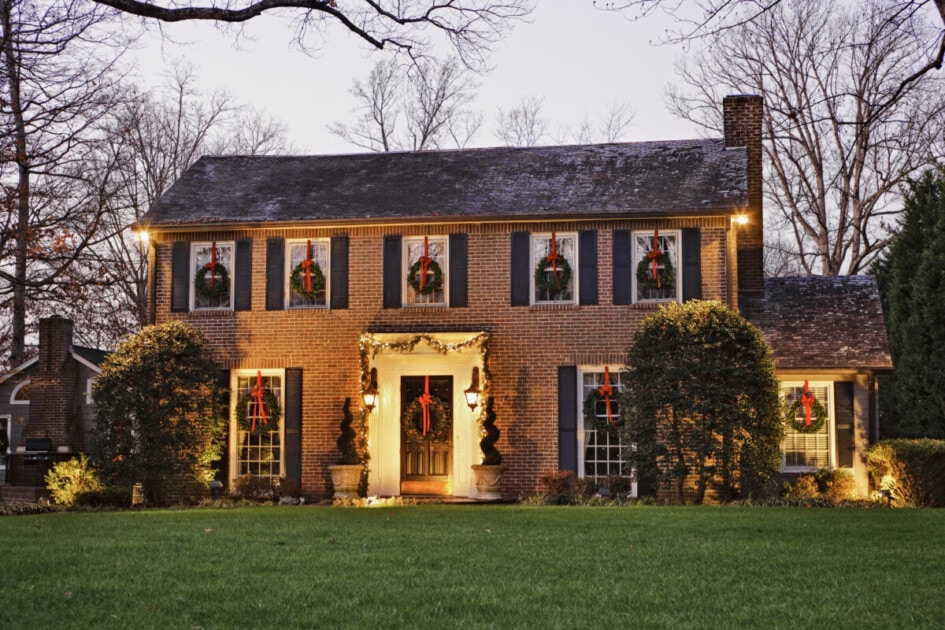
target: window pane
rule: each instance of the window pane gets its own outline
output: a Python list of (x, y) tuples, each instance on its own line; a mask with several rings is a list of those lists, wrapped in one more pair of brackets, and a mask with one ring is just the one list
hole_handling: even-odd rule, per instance
[[(446, 255), (447, 239), (442, 237), (432, 237), (428, 239), (428, 255), (439, 267), (443, 275), (443, 286), (434, 291), (424, 294), (415, 291), (408, 281), (406, 284), (407, 304), (426, 305), (446, 303), (447, 263)], [(410, 270), (420, 259), (424, 254), (424, 238), (410, 238), (405, 240), (406, 260), (405, 277), (409, 274)], [(433, 273), (428, 270), (426, 281), (430, 281), (433, 277)]]
[[(290, 279), (293, 272), (306, 258), (306, 252), (307, 242), (295, 242), (289, 244), (289, 267), (286, 276), (288, 283), (289, 306), (293, 308), (300, 307), (319, 307), (327, 305), (327, 290), (320, 291), (313, 297), (307, 297), (293, 289)], [(328, 262), (328, 242), (321, 240), (313, 241), (311, 243), (311, 257), (314, 265), (310, 270), (310, 274), (314, 274), (314, 266), (318, 267), (323, 277), (324, 286), (326, 290), (329, 275)], [(304, 271), (300, 271), (300, 284), (305, 288)]]
[[(556, 235), (556, 251), (558, 255), (565, 259), (571, 270), (571, 275), (566, 283), (560, 283), (560, 266), (556, 277), (555, 270), (549, 265), (545, 272), (546, 284), (552, 288), (545, 289), (535, 284), (535, 302), (572, 302), (574, 298), (574, 285), (577, 272), (577, 261), (575, 255), (575, 237), (571, 235)], [(533, 252), (533, 258), (532, 275), (536, 272), (539, 263), (548, 256), (551, 251), (552, 240), (550, 235), (536, 235), (532, 240)]]
[[(629, 475), (624, 459), (624, 446), (620, 441), (619, 437), (608, 431), (597, 431), (592, 424), (584, 423), (584, 459), (583, 476), (601, 479), (611, 475)], [(584, 372), (582, 377), (581, 400), (585, 400), (604, 383), (604, 372), (600, 372)], [(596, 415), (602, 423), (607, 423), (606, 402), (600, 401), (596, 408)], [(617, 394), (621, 388), (620, 375), (618, 371), (610, 372), (610, 383)], [(611, 404), (611, 417), (615, 417), (618, 413), (616, 401)], [(581, 415), (583, 423), (583, 404)]]
[[(654, 241), (653, 234), (635, 233), (634, 238), (634, 269), (637, 301), (660, 300), (676, 300), (679, 275), (677, 249), (677, 239), (675, 234), (660, 234), (656, 240), (661, 255), (656, 260), (656, 274), (654, 278), (652, 260), (649, 254), (654, 250)], [(666, 265), (666, 258), (670, 264)], [(643, 275), (644, 281), (640, 282)]]
[[(251, 475), (276, 478), (281, 475), (282, 456), (281, 441), (281, 430), (284, 423), (284, 414), (275, 430), (254, 434), (247, 431), (237, 430), (237, 470), (239, 475)], [(251, 391), (256, 382), (256, 376), (238, 376), (236, 396), (238, 400)], [(282, 385), (280, 376), (263, 376), (263, 386), (271, 391), (282, 402)], [(248, 414), (256, 411), (256, 405), (248, 405)]]
[[(227, 282), (223, 283), (219, 271), (206, 270), (204, 277), (205, 286), (214, 288), (222, 287), (222, 293), (216, 297), (203, 296), (194, 289), (194, 309), (230, 308), (230, 284), (233, 272), (232, 259), (232, 246), (228, 244), (216, 244), (216, 262), (226, 268)], [(194, 246), (193, 254), (194, 265), (193, 274), (194, 279), (213, 259), (213, 250), (212, 243), (199, 243)]]
[[(788, 424), (785, 428), (785, 437), (783, 445), (784, 461), (784, 466), (790, 468), (824, 468), (829, 467), (829, 429), (830, 423), (828, 419), (817, 433), (802, 433), (795, 430)], [(828, 397), (830, 388), (822, 386), (810, 386), (809, 390), (826, 411), (830, 409)], [(803, 386), (798, 387), (782, 387), (781, 391), (787, 406), (791, 406), (803, 395)], [(796, 422), (804, 422), (804, 412), (803, 407), (799, 407), (795, 415)]]

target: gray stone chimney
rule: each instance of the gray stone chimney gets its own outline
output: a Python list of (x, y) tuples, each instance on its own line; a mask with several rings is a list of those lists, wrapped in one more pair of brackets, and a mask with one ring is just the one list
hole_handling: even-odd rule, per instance
[(762, 297), (764, 289), (763, 260), (763, 231), (764, 227), (762, 177), (762, 132), (763, 100), (759, 95), (733, 95), (723, 98), (724, 142), (726, 147), (743, 147), (747, 148), (748, 168), (748, 206), (744, 210), (748, 218), (748, 225), (736, 226), (738, 276), (738, 298)]
[(76, 362), (69, 359), (73, 336), (73, 321), (57, 316), (40, 320), (39, 348), (38, 363), (30, 384), (30, 411), (28, 424), (24, 427), (23, 438), (49, 438), (53, 448), (68, 445), (75, 451), (81, 451), (84, 446), (80, 413), (77, 402), (78, 380), (78, 367)]

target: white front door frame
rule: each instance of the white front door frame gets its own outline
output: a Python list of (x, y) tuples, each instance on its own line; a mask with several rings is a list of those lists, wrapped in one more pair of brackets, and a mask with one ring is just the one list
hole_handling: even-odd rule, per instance
[[(426, 339), (421, 339), (409, 352), (379, 350), (373, 357), (368, 356), (368, 369), (376, 367), (378, 396), (376, 406), (368, 418), (368, 447), (370, 454), (368, 495), (399, 496), (401, 492), (401, 380), (404, 376), (449, 375), (453, 376), (453, 451), (451, 495), (459, 497), (476, 497), (476, 490), (471, 465), (481, 463), (479, 444), (481, 405), (472, 411), (465, 402), (463, 391), (470, 385), (473, 367), (483, 368), (481, 343), (444, 353), (436, 350)], [(437, 333), (426, 335), (442, 344), (460, 344), (475, 337), (481, 333)], [(371, 335), (376, 342), (396, 344), (418, 337), (419, 334), (377, 334)]]

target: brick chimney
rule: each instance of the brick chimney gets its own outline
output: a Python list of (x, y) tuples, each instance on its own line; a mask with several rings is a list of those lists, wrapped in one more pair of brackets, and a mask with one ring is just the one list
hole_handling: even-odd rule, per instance
[(30, 412), (28, 424), (24, 427), (23, 438), (49, 438), (54, 448), (65, 445), (71, 446), (74, 451), (81, 451), (84, 443), (81, 427), (81, 418), (77, 403), (78, 379), (78, 367), (76, 362), (69, 359), (73, 337), (73, 321), (57, 316), (40, 320), (39, 348), (38, 362), (30, 385)]
[(748, 218), (748, 225), (736, 226), (738, 298), (762, 297), (764, 289), (763, 260), (763, 230), (762, 153), (762, 132), (763, 98), (757, 95), (731, 95), (723, 98), (724, 147), (746, 147), (747, 153), (748, 207), (744, 210)]

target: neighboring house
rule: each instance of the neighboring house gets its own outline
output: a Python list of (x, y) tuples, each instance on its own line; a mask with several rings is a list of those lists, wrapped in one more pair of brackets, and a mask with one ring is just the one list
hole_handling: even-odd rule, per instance
[[(370, 495), (435, 494), (476, 497), (471, 465), (479, 463), (482, 405), (470, 409), (462, 394), (476, 383), (492, 397), (506, 470), (501, 493), (509, 498), (537, 490), (539, 475), (559, 469), (597, 478), (626, 473), (621, 454), (626, 445), (585, 421), (582, 401), (600, 386), (606, 368), (616, 389), (629, 342), (642, 321), (666, 302), (702, 299), (766, 305), (762, 261), (761, 98), (752, 95), (725, 98), (725, 138), (718, 139), (575, 146), (302, 157), (203, 157), (153, 207), (138, 227), (150, 236), (150, 313), (153, 323), (180, 318), (205, 333), (227, 374), (233, 411), (223, 476), (229, 482), (244, 474), (296, 479), (307, 496), (331, 493), (329, 467), (340, 459), (335, 443), (346, 397), (360, 404), (376, 373), (377, 404), (367, 415)], [(871, 364), (785, 366), (786, 386), (809, 376), (831, 402), (824, 437), (834, 457), (807, 456), (807, 445), (789, 444), (787, 470), (851, 464), (864, 483), (863, 440), (853, 439), (853, 458), (836, 454), (848, 427), (870, 427), (875, 421), (875, 383), (870, 370), (889, 368), (887, 352)], [(285, 416), (276, 428), (248, 431), (259, 408), (250, 394), (259, 381), (278, 398)], [(854, 383), (853, 419), (845, 411), (835, 381)], [(426, 392), (433, 397), (428, 439), (416, 441), (425, 428), (419, 398)], [(882, 326), (851, 342), (886, 347)], [(838, 333), (825, 330), (817, 343), (836, 344), (832, 355), (842, 356)], [(879, 308), (874, 294), (867, 308)]]
[[(106, 352), (73, 345), (73, 322), (61, 317), (55, 316), (40, 320), (39, 352), (37, 356), (26, 361), (0, 379), (0, 447), (0, 484), (7, 486), (30, 487), (43, 486), (42, 476), (52, 462), (70, 458), (73, 453), (85, 451), (87, 434), (94, 424), (95, 410), (91, 395), (91, 383), (99, 373)], [(3, 488), (0, 494), (4, 499), (13, 496), (8, 488)]]

